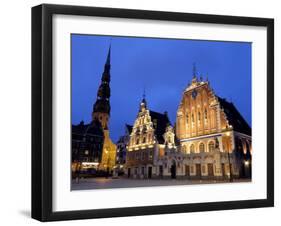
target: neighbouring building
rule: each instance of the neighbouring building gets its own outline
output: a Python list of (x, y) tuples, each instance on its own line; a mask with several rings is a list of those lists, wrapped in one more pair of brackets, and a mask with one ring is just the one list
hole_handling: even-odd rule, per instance
[(165, 152), (171, 149), (175, 149), (174, 140), (174, 135), (168, 115), (166, 112), (162, 114), (148, 109), (146, 101), (144, 97), (141, 102), (139, 111), (136, 119), (133, 126), (129, 142), (127, 146), (126, 163), (125, 165), (126, 169), (126, 173), (127, 177), (132, 178), (149, 178), (158, 177), (159, 175), (164, 173), (158, 166), (158, 161), (160, 156), (164, 156)]
[(72, 125), (72, 172), (81, 171), (91, 169), (97, 170), (102, 157), (102, 152), (104, 137), (103, 130), (101, 125), (99, 121), (94, 121), (89, 124), (85, 124), (82, 120), (79, 125)]
[(130, 139), (130, 135), (132, 131), (133, 126), (126, 124), (125, 127), (125, 131), (124, 135), (120, 136), (116, 144), (117, 148), (116, 159), (116, 169), (118, 174), (124, 174), (124, 166), (126, 162), (127, 145), (128, 145)]
[(209, 178), (230, 178), (251, 177), (251, 157), (252, 153), (251, 134), (251, 129), (250, 127), (236, 108), (233, 103), (217, 96), (210, 86), (208, 81), (199, 80), (194, 72), (191, 84), (183, 91), (182, 98), (177, 111), (176, 126), (176, 135), (179, 140), (181, 152), (186, 153), (185, 162), (185, 168), (186, 176), (200, 179)]

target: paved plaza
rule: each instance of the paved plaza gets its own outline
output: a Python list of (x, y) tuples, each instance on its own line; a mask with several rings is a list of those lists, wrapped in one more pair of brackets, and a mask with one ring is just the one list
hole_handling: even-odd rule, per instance
[[(227, 183), (229, 183), (228, 179), (224, 181), (206, 180), (198, 180), (176, 179), (137, 179), (117, 178), (115, 179), (111, 178), (85, 178), (83, 179), (79, 179), (79, 183), (77, 180), (72, 180), (72, 190), (82, 190), (95, 189), (118, 188), (128, 188), (139, 187), (162, 186), (173, 186), (182, 185), (203, 184)], [(240, 179), (232, 182), (232, 183), (241, 182), (249, 182), (252, 180), (246, 179)]]

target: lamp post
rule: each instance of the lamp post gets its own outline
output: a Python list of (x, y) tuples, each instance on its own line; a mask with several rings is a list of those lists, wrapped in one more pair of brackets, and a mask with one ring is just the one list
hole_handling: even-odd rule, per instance
[(232, 174), (232, 170), (231, 167), (232, 169), (231, 164), (230, 155), (230, 151), (229, 149), (227, 153), (228, 153), (229, 170), (229, 181), (232, 182), (233, 180)]
[(251, 163), (251, 155), (249, 150), (248, 149), (244, 157), (245, 160), (244, 161), (245, 168), (247, 168), (247, 173), (248, 177), (252, 178), (251, 177), (251, 166), (252, 168)]
[(110, 177), (109, 176), (109, 168), (110, 158), (109, 151), (107, 150), (105, 150), (105, 152), (107, 156), (106, 172), (106, 178)]
[[(229, 182), (232, 182), (233, 181), (232, 172), (231, 166), (230, 153), (230, 148), (228, 147), (227, 155), (228, 157), (229, 171)], [(226, 133), (227, 137), (230, 137), (230, 132), (229, 131)]]

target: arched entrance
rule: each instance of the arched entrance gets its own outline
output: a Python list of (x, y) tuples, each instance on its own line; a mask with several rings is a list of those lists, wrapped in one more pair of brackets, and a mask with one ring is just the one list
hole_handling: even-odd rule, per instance
[(174, 159), (171, 166), (171, 178), (174, 179), (176, 178), (176, 162)]

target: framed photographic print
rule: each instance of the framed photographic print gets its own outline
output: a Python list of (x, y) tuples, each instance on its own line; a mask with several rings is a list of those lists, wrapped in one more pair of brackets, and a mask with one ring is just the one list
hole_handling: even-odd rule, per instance
[(274, 206), (274, 19), (121, 9), (42, 4), (32, 8), (32, 217), (41, 221), (112, 217), (247, 208)]

